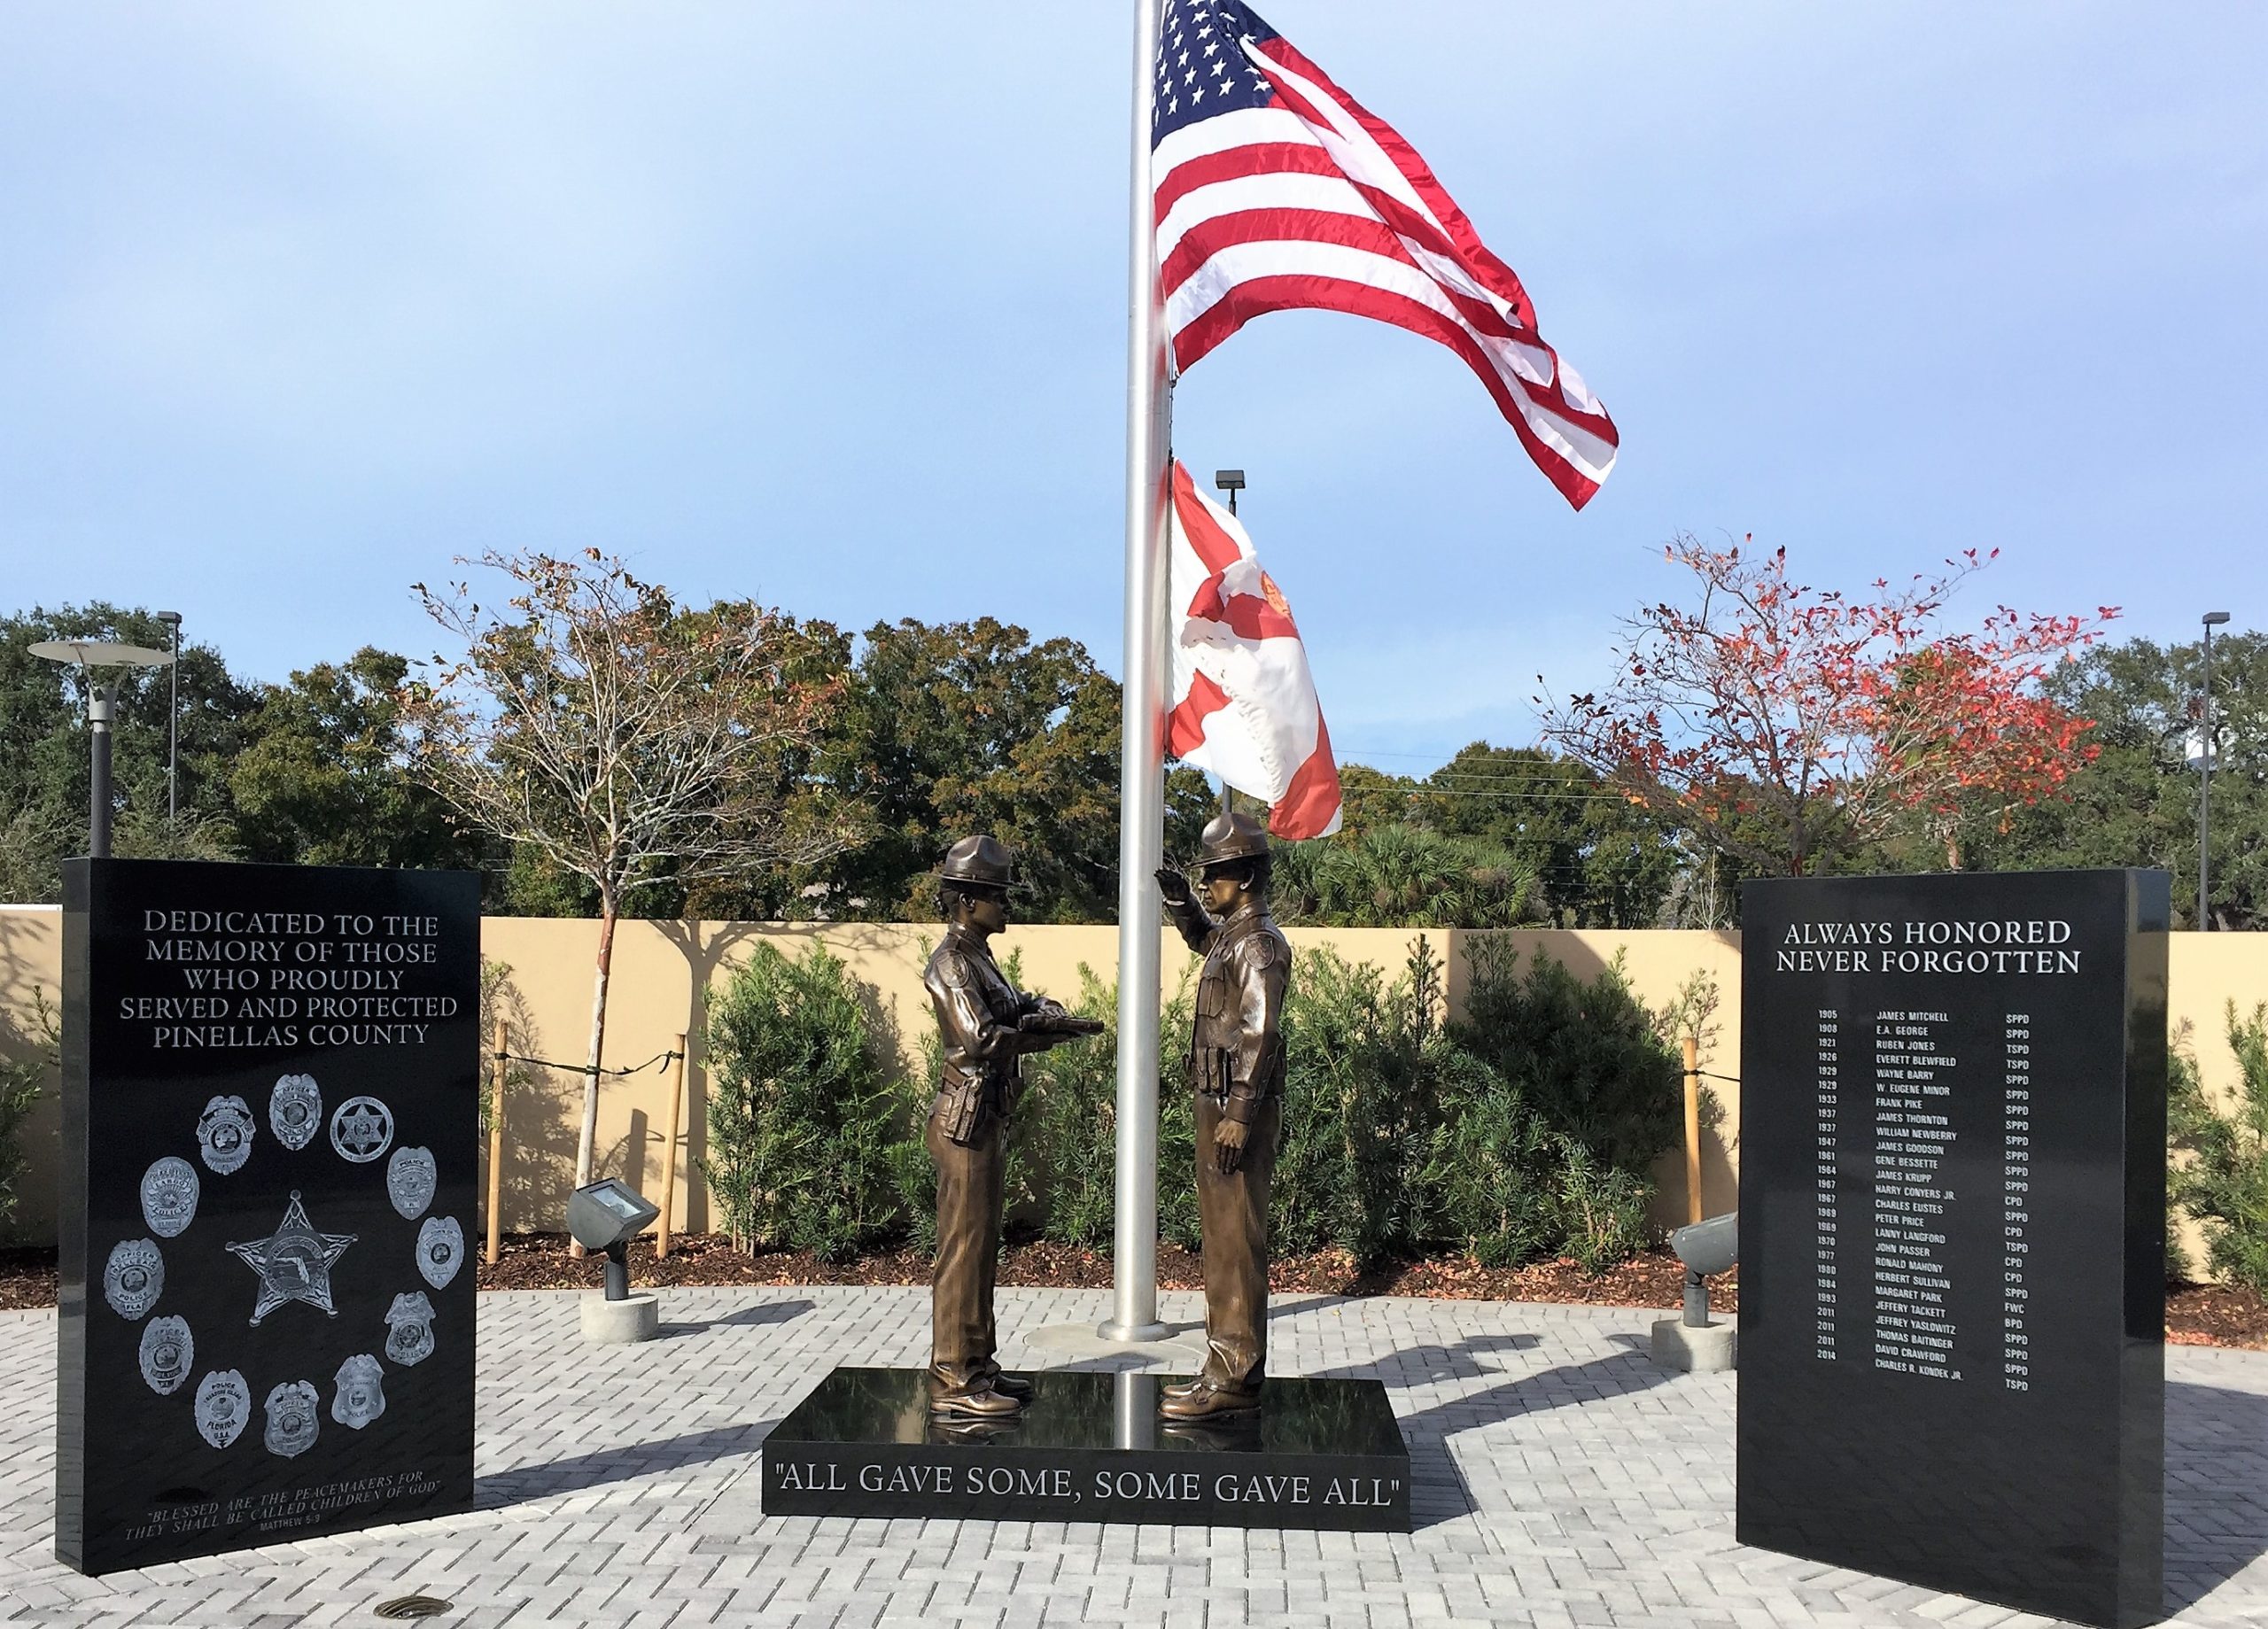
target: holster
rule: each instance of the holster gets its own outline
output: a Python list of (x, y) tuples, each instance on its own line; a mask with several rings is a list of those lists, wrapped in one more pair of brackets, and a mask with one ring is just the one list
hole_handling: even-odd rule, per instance
[(976, 1142), (991, 1117), (1005, 1117), (1008, 1109), (1008, 1082), (997, 1077), (980, 1074), (954, 1078), (948, 1075), (941, 1086), (933, 1112), (938, 1121), (940, 1131), (949, 1141), (964, 1147)]

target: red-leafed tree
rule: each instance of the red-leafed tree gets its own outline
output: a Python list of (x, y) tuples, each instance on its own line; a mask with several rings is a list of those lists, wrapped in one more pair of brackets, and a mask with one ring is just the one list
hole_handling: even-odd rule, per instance
[(1784, 549), (1713, 548), (1682, 534), (1664, 552), (1697, 578), (1698, 601), (1688, 606), (1661, 602), (1627, 620), (1614, 649), (1619, 672), (1612, 688), (1544, 708), (1546, 736), (1656, 814), (1677, 820), (1703, 842), (1762, 873), (1801, 875), (1917, 822), (1957, 867), (1956, 822), (1983, 815), (2003, 820), (2013, 810), (2051, 796), (2097, 749), (2085, 739), (2092, 725), (2044, 696), (2039, 682), (2056, 661), (2095, 639), (2115, 607), (2089, 617), (2025, 615), (2000, 607), (1975, 633), (1939, 633), (1936, 623), (1955, 586), (1992, 558), (1972, 550), (1899, 590), (1879, 579), (1860, 598), (1790, 581)]

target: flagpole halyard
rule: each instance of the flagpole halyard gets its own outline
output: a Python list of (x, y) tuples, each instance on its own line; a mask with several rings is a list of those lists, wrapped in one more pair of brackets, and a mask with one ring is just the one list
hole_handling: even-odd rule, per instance
[(1157, 1318), (1156, 1268), (1160, 1039), (1162, 924), (1154, 873), (1162, 861), (1166, 604), (1170, 400), (1161, 293), (1156, 268), (1151, 167), (1153, 56), (1158, 45), (1160, 0), (1136, 0), (1131, 108), (1129, 371), (1119, 902), (1118, 1026), (1113, 1314), (1098, 1333), (1119, 1342), (1155, 1340), (1168, 1333)]

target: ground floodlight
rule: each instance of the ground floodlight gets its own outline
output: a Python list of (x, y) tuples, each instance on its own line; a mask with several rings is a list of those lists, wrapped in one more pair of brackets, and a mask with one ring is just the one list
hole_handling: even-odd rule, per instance
[(571, 1237), (586, 1250), (605, 1253), (605, 1299), (617, 1301), (628, 1299), (627, 1244), (656, 1219), (659, 1209), (620, 1180), (609, 1178), (571, 1191), (566, 1206), (567, 1225)]
[(1687, 1268), (1684, 1286), (1683, 1323), (1689, 1327), (1705, 1327), (1709, 1322), (1705, 1280), (1708, 1276), (1727, 1270), (1737, 1262), (1737, 1212), (1728, 1213), (1674, 1230), (1669, 1237), (1674, 1249)]

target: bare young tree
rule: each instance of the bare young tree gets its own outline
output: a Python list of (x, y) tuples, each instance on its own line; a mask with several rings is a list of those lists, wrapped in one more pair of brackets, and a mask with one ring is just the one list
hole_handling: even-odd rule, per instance
[(600, 922), (577, 1172), (578, 1186), (591, 1181), (614, 935), (625, 903), (656, 885), (687, 886), (822, 858), (843, 846), (844, 834), (797, 795), (836, 685), (809, 674), (802, 636), (789, 619), (743, 602), (723, 602), (700, 612), (679, 608), (662, 586), (636, 580), (620, 562), (591, 549), (577, 559), (488, 551), (476, 563), (505, 576), (512, 588), (502, 609), (482, 607), (461, 581), (441, 593), (415, 584), (423, 607), (462, 651), (433, 656), (401, 690), (402, 718), (413, 772), (478, 826), (587, 882), (597, 893)]

